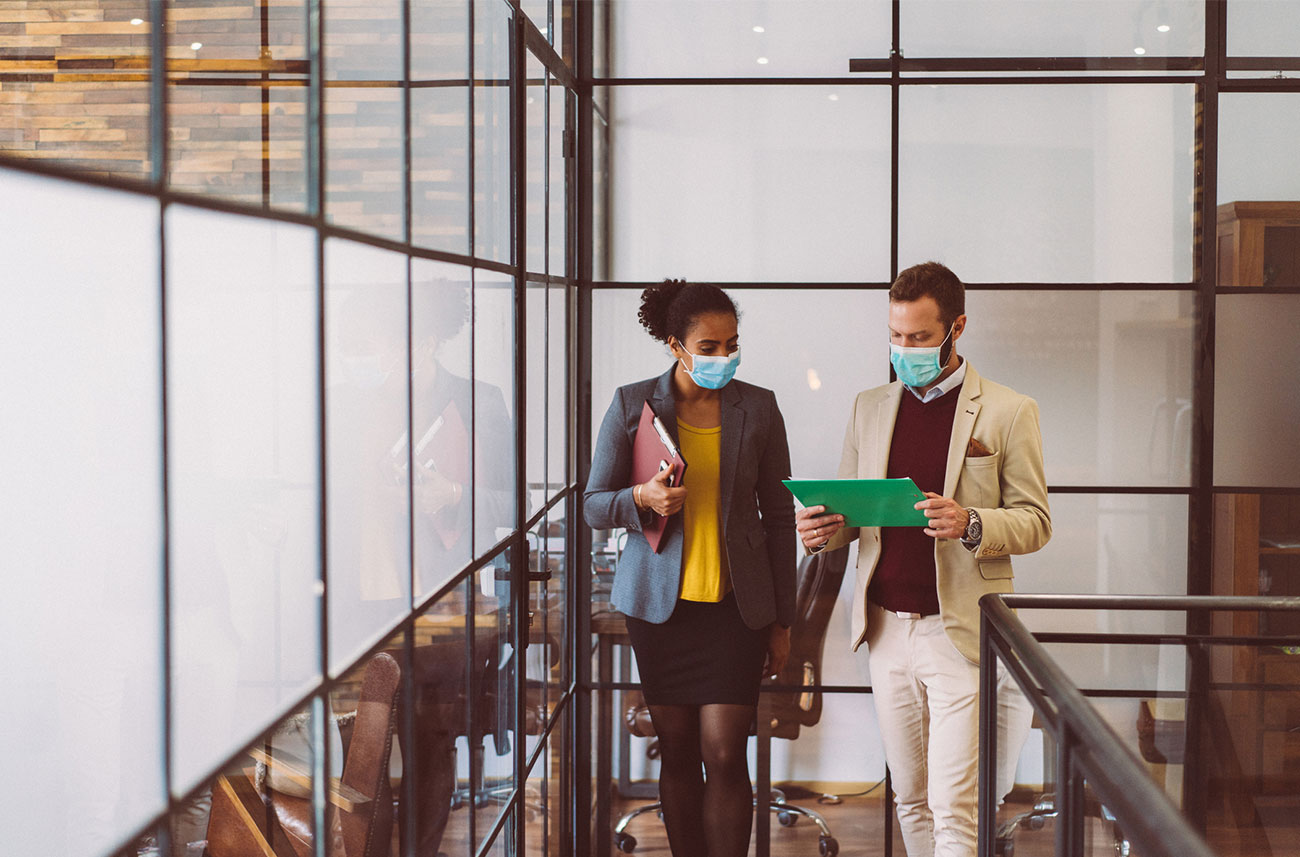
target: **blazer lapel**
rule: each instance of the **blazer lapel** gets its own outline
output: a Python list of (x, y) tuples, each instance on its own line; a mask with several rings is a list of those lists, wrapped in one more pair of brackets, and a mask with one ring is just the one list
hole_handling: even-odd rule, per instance
[(973, 366), (968, 363), (965, 377), (960, 392), (954, 419), (947, 459), (943, 492), (943, 496), (950, 498), (955, 497), (956, 485), (966, 456), (966, 452), (981, 405), (977, 400), (980, 394), (980, 379)]
[(744, 397), (738, 384), (732, 382), (723, 387), (721, 404), (720, 481), (721, 521), (723, 532), (726, 531), (727, 518), (731, 505), (736, 467), (743, 444), (746, 412), (744, 406)]
[[(675, 443), (680, 444), (674, 399), (672, 393), (672, 380), (676, 365), (675, 362), (672, 367), (658, 378), (651, 401), (652, 408)], [(640, 419), (641, 407), (636, 407), (636, 419)]]
[(877, 406), (875, 437), (872, 440), (873, 446), (866, 451), (869, 464), (866, 478), (886, 478), (892, 437), (901, 398), (905, 389), (900, 382), (894, 382)]

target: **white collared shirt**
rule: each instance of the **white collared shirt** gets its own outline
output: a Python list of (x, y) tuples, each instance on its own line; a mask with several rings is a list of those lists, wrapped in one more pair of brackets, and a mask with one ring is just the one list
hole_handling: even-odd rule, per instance
[(959, 368), (946, 378), (933, 386), (923, 395), (917, 389), (910, 387), (905, 387), (923, 403), (928, 403), (942, 396), (961, 385), (964, 381), (967, 365), (964, 359), (959, 357)]

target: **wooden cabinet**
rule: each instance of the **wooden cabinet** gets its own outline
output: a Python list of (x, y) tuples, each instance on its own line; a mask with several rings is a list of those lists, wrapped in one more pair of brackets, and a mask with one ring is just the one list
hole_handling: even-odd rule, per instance
[(1300, 286), (1300, 201), (1240, 201), (1222, 204), (1218, 208), (1217, 228), (1218, 264), (1218, 286)]

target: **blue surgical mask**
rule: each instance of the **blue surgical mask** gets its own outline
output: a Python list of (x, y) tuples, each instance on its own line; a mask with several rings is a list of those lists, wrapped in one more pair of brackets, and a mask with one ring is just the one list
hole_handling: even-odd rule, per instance
[(944, 345), (952, 334), (954, 326), (950, 326), (948, 334), (940, 345), (935, 347), (904, 347), (890, 343), (890, 360), (897, 376), (907, 387), (918, 388), (924, 387), (935, 381), (942, 373), (944, 367), (941, 355)]
[(718, 356), (696, 355), (686, 350), (692, 357), (693, 370), (686, 370), (691, 379), (700, 387), (713, 390), (720, 389), (730, 382), (736, 373), (740, 362), (740, 350), (738, 348), (728, 356)]

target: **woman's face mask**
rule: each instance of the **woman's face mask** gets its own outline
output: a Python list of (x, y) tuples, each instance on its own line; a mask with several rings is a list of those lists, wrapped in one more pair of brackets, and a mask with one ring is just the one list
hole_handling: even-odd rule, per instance
[(740, 349), (738, 348), (729, 355), (723, 356), (697, 355), (687, 351), (683, 345), (681, 349), (692, 357), (692, 368), (688, 369), (683, 361), (682, 366), (694, 383), (703, 388), (714, 390), (720, 389), (730, 382), (735, 375), (740, 363)]

